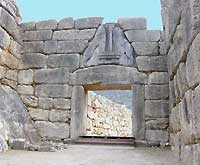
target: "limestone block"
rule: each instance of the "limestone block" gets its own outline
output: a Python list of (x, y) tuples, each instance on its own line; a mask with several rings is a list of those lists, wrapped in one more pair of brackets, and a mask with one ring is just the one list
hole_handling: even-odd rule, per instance
[(19, 60), (14, 56), (7, 52), (3, 52), (5, 51), (1, 52), (0, 61), (1, 65), (7, 66), (8, 68), (13, 69), (17, 69), (19, 64)]
[(23, 71), (19, 71), (18, 76), (18, 83), (21, 84), (32, 84), (33, 82), (33, 71), (31, 70), (21, 70)]
[(12, 150), (25, 150), (26, 144), (26, 140), (22, 138), (18, 139), (15, 139), (9, 144)]
[(24, 85), (18, 85), (17, 88), (18, 93), (24, 95), (33, 95), (34, 91), (33, 87), (32, 86)]
[(170, 129), (171, 129), (170, 131), (174, 133), (176, 133), (180, 131), (181, 131), (180, 118), (180, 109), (181, 111), (180, 107), (181, 109), (180, 105), (181, 107), (180, 102), (178, 105), (171, 110), (170, 119)]
[(61, 122), (65, 123), (65, 122), (69, 121), (70, 117), (70, 111), (56, 110), (51, 110), (49, 114), (49, 121), (54, 122)]
[(45, 85), (37, 85), (35, 89), (35, 95), (39, 97), (50, 97), (57, 98), (61, 97), (66, 98), (70, 98), (71, 96), (71, 86), (67, 85), (55, 84), (49, 84)]
[(16, 40), (11, 39), (10, 46), (9, 45), (9, 50), (11, 53), (12, 54), (18, 58), (20, 59), (21, 57), (21, 53), (22, 45), (15, 41)]
[(200, 34), (198, 34), (194, 40), (191, 46), (187, 57), (186, 66), (186, 74), (187, 80), (189, 87), (195, 86), (195, 85), (199, 83), (200, 79), (199, 80), (200, 74), (199, 76), (200, 66), (200, 56), (199, 58), (200, 49), (199, 44), (200, 46)]
[(6, 78), (13, 81), (17, 81), (17, 70), (8, 70), (6, 73)]
[(75, 22), (75, 28), (78, 29), (83, 29), (96, 28), (102, 24), (103, 20), (103, 18), (101, 17), (88, 17), (90, 18), (85, 18), (77, 19)]
[(54, 108), (59, 109), (64, 109), (62, 110), (69, 109), (67, 110), (71, 109), (71, 100), (69, 99), (58, 98), (53, 100), (53, 104)]
[(146, 130), (145, 136), (145, 140), (149, 141), (158, 142), (168, 142), (169, 137), (168, 137), (169, 135), (167, 131), (157, 130)]
[(169, 116), (169, 110), (168, 101), (164, 100), (146, 100), (145, 103), (145, 113), (146, 117), (151, 117), (156, 118), (154, 117), (161, 118), (165, 118)]
[(41, 30), (56, 29), (57, 27), (57, 21), (55, 20), (44, 20), (46, 21), (41, 21), (36, 23), (36, 28), (37, 30)]
[(35, 108), (37, 109), (33, 108), (29, 108), (29, 113), (32, 119), (32, 120), (37, 121), (48, 121), (49, 111), (47, 110), (39, 109)]
[(21, 98), (23, 102), (26, 106), (33, 107), (37, 107), (38, 105), (38, 98), (34, 96), (30, 95), (21, 95)]
[(50, 55), (48, 56), (47, 65), (48, 67), (53, 68), (66, 67), (70, 69), (70, 71), (77, 70), (75, 69), (79, 68), (80, 60), (80, 55), (78, 54), (52, 54), (54, 55)]
[(177, 75), (175, 75), (174, 78), (174, 88), (176, 103), (177, 103), (181, 100), (180, 91), (178, 85)]
[(158, 118), (156, 119), (149, 119), (146, 121), (145, 128), (148, 130), (166, 130), (169, 126), (169, 119), (167, 118)]
[(0, 39), (1, 37), (0, 44), (0, 48), (4, 49), (5, 50), (6, 48), (7, 50), (10, 44), (10, 37), (6, 31), (4, 30), (2, 30), (4, 29), (0, 27)]
[(174, 107), (176, 102), (175, 93), (174, 85), (174, 81), (169, 81), (169, 108), (170, 110)]
[(37, 83), (50, 83), (48, 84), (52, 83), (57, 84), (55, 83), (59, 84), (62, 83), (60, 84), (67, 83), (69, 80), (69, 69), (65, 68), (60, 68), (62, 69), (44, 69), (36, 70), (34, 76), (34, 82)]
[(24, 37), (23, 40), (28, 41), (38, 41), (51, 40), (53, 32), (50, 30), (39, 30), (35, 31), (27, 31), (24, 33)]
[(58, 41), (57, 53), (83, 53), (83, 52), (88, 45), (88, 41), (82, 40), (76, 41), (78, 40), (73, 40), (75, 41)]
[(181, 142), (182, 144), (181, 139), (181, 132), (176, 133), (178, 134), (170, 133), (170, 143), (172, 146), (172, 150), (174, 154), (174, 156), (178, 159), (176, 160), (180, 160), (180, 154), (182, 145)]
[(9, 80), (5, 78), (6, 79), (2, 79), (1, 82), (2, 84), (10, 87), (14, 89), (18, 88), (17, 87), (17, 82), (12, 80)]
[(130, 31), (126, 31), (125, 34), (129, 41), (132, 42), (155, 42), (159, 41), (161, 36), (161, 32), (158, 30), (128, 30)]
[(58, 29), (60, 30), (67, 29), (65, 30), (70, 29), (74, 28), (74, 22), (73, 18), (65, 18), (61, 20), (60, 20), (58, 24)]
[(145, 55), (149, 56), (147, 55), (155, 55), (155, 56), (159, 54), (159, 47), (158, 42), (133, 42), (132, 45), (134, 49), (136, 54), (140, 56), (141, 54), (141, 56)]
[(53, 99), (51, 98), (39, 98), (39, 108), (43, 109), (47, 109), (48, 110), (52, 108), (53, 106)]
[(145, 88), (145, 99), (155, 100), (162, 99), (168, 99), (169, 95), (168, 89), (168, 85), (146, 85)]
[(23, 54), (21, 63), (20, 64), (20, 68), (23, 69), (37, 69), (44, 68), (46, 65), (47, 56), (44, 55), (39, 53), (25, 53), (27, 54)]
[(37, 121), (35, 124), (38, 129), (39, 133), (41, 136), (42, 137), (46, 137), (46, 138), (51, 140), (64, 139), (69, 138), (69, 125), (65, 123), (54, 123), (42, 121)]
[(138, 56), (136, 59), (137, 64), (140, 71), (148, 71), (146, 72), (155, 71), (162, 71), (166, 72), (167, 70), (167, 57), (163, 56)]
[(44, 43), (44, 47), (43, 52), (46, 54), (50, 54), (58, 52), (57, 51), (57, 41), (45, 41)]
[(20, 26), (22, 29), (22, 30), (26, 31), (27, 30), (36, 30), (36, 23), (34, 22), (30, 22), (26, 23), (21, 23)]
[(40, 41), (34, 41), (32, 42), (23, 42), (22, 53), (43, 53), (43, 48), (44, 42)]
[(140, 17), (142, 18), (119, 18), (118, 21), (119, 26), (124, 30), (143, 30), (147, 29), (147, 23), (146, 18)]
[(94, 37), (96, 30), (97, 29), (90, 29), (80, 30), (74, 29), (76, 30), (67, 30), (55, 31), (53, 35), (53, 40), (90, 40)]
[(2, 66), (0, 66), (0, 79), (4, 78), (6, 74), (6, 68)]
[(70, 84), (82, 85), (91, 84), (100, 84), (104, 85), (109, 84), (113, 85), (113, 84), (117, 85), (134, 84), (143, 84), (147, 83), (147, 80), (148, 78), (146, 74), (138, 72), (137, 69), (131, 67), (127, 67), (112, 65), (113, 66), (106, 65), (102, 65), (100, 66), (92, 67), (79, 70), (71, 74), (70, 79)]
[(154, 72), (149, 75), (149, 80), (148, 84), (168, 84), (169, 80), (168, 73), (166, 72)]

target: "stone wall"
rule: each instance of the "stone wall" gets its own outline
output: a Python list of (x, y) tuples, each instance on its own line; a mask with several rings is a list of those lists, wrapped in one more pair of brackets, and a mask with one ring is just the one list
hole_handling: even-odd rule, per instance
[(170, 78), (169, 86), (170, 96), (169, 100), (170, 114), (170, 142), (173, 146), (175, 152), (177, 156), (180, 160), (180, 164), (188, 164), (196, 165), (200, 163), (200, 157), (199, 150), (200, 152), (199, 137), (200, 128), (199, 101), (200, 90), (199, 83), (199, 70), (200, 62), (199, 64), (200, 42), (200, 36), (199, 32), (200, 28), (200, 2), (197, 0), (161, 0), (162, 8), (162, 12), (164, 28), (164, 32), (163, 36), (165, 41), (165, 50), (168, 55), (168, 67)]
[(103, 85), (144, 84), (144, 100), (142, 108), (141, 125), (143, 131), (142, 139), (159, 143), (168, 141), (168, 84), (167, 61), (165, 54), (161, 48), (161, 32), (157, 30), (146, 30), (146, 20), (142, 18), (119, 19), (118, 23), (106, 24), (102, 24), (103, 18), (86, 18), (75, 20), (71, 18), (66, 18), (60, 21), (52, 20), (37, 22), (25, 23), (21, 24), (23, 41), (22, 59), (19, 66), (19, 80), (18, 91), (38, 129), (42, 138), (52, 140), (61, 140), (70, 138), (71, 110), (71, 99), (73, 87), (99, 84), (99, 87)]

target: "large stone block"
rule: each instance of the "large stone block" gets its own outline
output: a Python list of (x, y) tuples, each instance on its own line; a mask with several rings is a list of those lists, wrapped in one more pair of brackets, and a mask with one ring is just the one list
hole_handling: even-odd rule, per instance
[(0, 39), (1, 37), (0, 44), (0, 48), (4, 49), (5, 50), (6, 48), (7, 50), (10, 44), (10, 37), (6, 31), (4, 30), (2, 30), (4, 29), (0, 27)]
[(124, 30), (143, 30), (147, 29), (147, 23), (146, 18), (140, 17), (142, 18), (122, 18), (118, 19), (118, 23), (120, 27)]
[(0, 66), (0, 79), (3, 79), (5, 77), (6, 73), (6, 68), (2, 66)]
[(138, 67), (140, 71), (144, 71), (148, 72), (153, 71), (162, 71), (166, 72), (168, 70), (167, 67), (167, 57), (163, 56), (140, 56), (136, 58), (136, 60)]
[(168, 101), (164, 100), (146, 100), (145, 103), (145, 113), (146, 117), (159, 118), (164, 118), (169, 116), (169, 110)]
[(85, 30), (67, 30), (55, 31), (53, 35), (53, 40), (90, 40), (94, 37), (96, 30), (97, 29), (87, 29)]
[(68, 99), (58, 98), (53, 100), (53, 104), (54, 108), (59, 109), (63, 109), (64, 110), (69, 109), (67, 110), (71, 109), (71, 99)]
[(48, 20), (44, 21), (41, 21), (36, 23), (36, 28), (37, 30), (41, 30), (56, 29), (57, 27), (57, 21), (55, 20)]
[(111, 85), (115, 84), (116, 85), (144, 84), (148, 82), (147, 81), (148, 78), (146, 74), (138, 72), (137, 69), (129, 67), (117, 66), (111, 65), (113, 66), (105, 65), (101, 65), (103, 66), (99, 66), (82, 69), (75, 72), (71, 74), (70, 79), (70, 84), (82, 85), (86, 85), (86, 84), (90, 85), (94, 84)]
[(33, 82), (33, 71), (31, 70), (21, 70), (23, 71), (19, 71), (18, 76), (18, 83), (21, 84), (32, 84)]
[(159, 47), (158, 42), (133, 42), (132, 45), (134, 49), (136, 54), (140, 56), (141, 54), (141, 56), (146, 55), (155, 55), (155, 56), (159, 54)]
[(169, 138), (169, 135), (167, 131), (157, 130), (146, 130), (145, 136), (145, 140), (155, 142), (168, 142)]
[(51, 84), (49, 83), (60, 84), (67, 83), (69, 80), (69, 69), (65, 68), (60, 68), (62, 69), (46, 69), (36, 70), (34, 76), (34, 82), (37, 83), (47, 83)]
[(34, 91), (33, 87), (29, 85), (18, 85), (17, 88), (18, 93), (24, 95), (33, 95)]
[(149, 82), (147, 83), (152, 84), (168, 84), (169, 82), (169, 77), (167, 72), (154, 72), (150, 74), (149, 77)]
[(35, 95), (39, 97), (45, 97), (60, 98), (58, 97), (66, 98), (70, 98), (71, 96), (71, 86), (67, 85), (55, 84), (49, 84), (45, 85), (37, 85), (35, 88)]
[(90, 18), (85, 18), (77, 19), (75, 22), (75, 28), (78, 29), (83, 29), (96, 28), (102, 24), (103, 20), (103, 18), (101, 17), (88, 17)]
[(44, 47), (43, 52), (46, 54), (50, 54), (58, 52), (57, 51), (57, 41), (45, 41), (44, 43)]
[(20, 24), (20, 28), (25, 31), (28, 30), (26, 31), (31, 30), (36, 30), (36, 23), (34, 22), (29, 22), (27, 23), (22, 23)]
[(6, 78), (13, 81), (17, 81), (17, 70), (7, 70), (6, 74)]
[(53, 99), (51, 98), (39, 98), (39, 108), (44, 109), (48, 109), (49, 111), (52, 107), (53, 109)]
[(36, 31), (27, 31), (24, 33), (24, 37), (23, 40), (28, 41), (38, 41), (51, 40), (53, 32), (50, 30), (40, 30)]
[(70, 119), (70, 111), (56, 110), (51, 110), (49, 114), (49, 120), (52, 122), (60, 122), (64, 123), (69, 121)]
[(48, 57), (47, 64), (48, 67), (53, 68), (66, 67), (70, 69), (70, 72), (72, 69), (72, 71), (77, 69), (78, 67), (79, 69), (80, 59), (80, 55), (78, 54), (53, 54)]
[(33, 108), (29, 108), (29, 113), (32, 119), (32, 120), (37, 121), (48, 121), (49, 113), (49, 112), (50, 111), (41, 109)]
[(69, 138), (69, 125), (65, 123), (54, 123), (42, 121), (38, 121), (35, 123), (37, 130), (38, 128), (39, 133), (41, 136), (42, 137), (46, 137), (47, 139), (54, 140), (64, 139)]
[(38, 105), (38, 98), (34, 96), (30, 95), (21, 95), (21, 98), (24, 104), (29, 107), (37, 107)]
[(169, 119), (165, 118), (159, 118), (155, 119), (149, 119), (146, 121), (145, 128), (148, 130), (167, 130), (167, 129), (169, 126)]
[(58, 24), (58, 28), (59, 30), (70, 29), (74, 28), (74, 22), (73, 18), (63, 18), (65, 19), (60, 20)]
[(181, 131), (180, 116), (180, 109), (181, 111), (180, 107), (181, 109), (180, 105), (181, 107), (180, 102), (178, 105), (171, 110), (170, 119), (170, 131), (174, 133), (176, 133), (180, 131)]
[(168, 85), (146, 85), (145, 88), (145, 99), (156, 100), (160, 99), (164, 99), (164, 100), (168, 99), (169, 95), (169, 92)]
[(22, 59), (20, 63), (20, 64), (19, 68), (22, 69), (38, 69), (45, 68), (46, 64), (47, 56), (44, 55), (39, 53), (25, 53), (27, 54), (23, 54)]
[(23, 42), (22, 53), (43, 53), (43, 50), (44, 42), (40, 41), (34, 41), (32, 42)]
[(11, 54), (7, 52), (3, 52), (5, 51), (1, 52), (0, 59), (0, 64), (4, 66), (6, 66), (11, 69), (17, 69), (19, 64), (19, 60), (14, 56)]
[(83, 52), (88, 45), (88, 41), (82, 40), (77, 40), (73, 41), (58, 41), (57, 53), (83, 53)]
[(159, 41), (161, 36), (161, 32), (158, 30), (128, 30), (130, 31), (126, 31), (125, 34), (129, 41), (132, 42), (155, 42)]

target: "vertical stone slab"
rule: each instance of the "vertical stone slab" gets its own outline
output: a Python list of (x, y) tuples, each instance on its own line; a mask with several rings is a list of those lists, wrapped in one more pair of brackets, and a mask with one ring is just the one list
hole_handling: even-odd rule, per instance
[(74, 88), (73, 86), (72, 94), (71, 111), (71, 117), (70, 134), (71, 140), (75, 140), (78, 139), (79, 136), (81, 136), (85, 135), (86, 129), (86, 112), (85, 108), (86, 106), (86, 94), (84, 88), (81, 86), (75, 86)]
[(134, 136), (137, 140), (141, 140), (144, 139), (145, 133), (145, 113), (144, 115), (145, 109), (145, 89), (144, 85), (134, 85), (132, 86), (133, 96), (133, 103), (132, 118), (133, 138)]

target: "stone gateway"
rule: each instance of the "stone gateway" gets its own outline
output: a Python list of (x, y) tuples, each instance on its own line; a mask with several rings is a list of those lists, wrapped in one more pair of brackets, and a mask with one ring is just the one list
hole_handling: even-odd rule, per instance
[(198, 165), (200, 161), (200, 147), (199, 143), (200, 135), (199, 95), (200, 49), (200, 2), (196, 0), (161, 0), (163, 24), (164, 30), (147, 30), (146, 18), (121, 18), (115, 23), (109, 23), (103, 24), (103, 18), (99, 17), (85, 18), (80, 19), (66, 18), (59, 21), (55, 20), (49, 20), (37, 22), (20, 23), (21, 18), (15, 0), (0, 0), (0, 152), (10, 149), (51, 150), (52, 146), (71, 141), (76, 141), (82, 136), (86, 135), (86, 119), (87, 91), (92, 90), (131, 90), (132, 94), (132, 135), (137, 143), (143, 143), (147, 145), (164, 145), (169, 143), (182, 164), (188, 164)]

